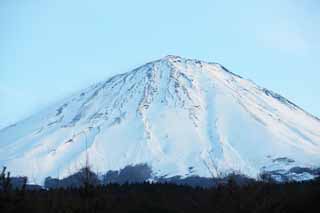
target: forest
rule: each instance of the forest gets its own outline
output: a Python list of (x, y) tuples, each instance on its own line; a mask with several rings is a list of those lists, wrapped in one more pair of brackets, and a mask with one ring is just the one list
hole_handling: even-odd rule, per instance
[[(87, 178), (83, 178), (83, 185), (79, 187), (44, 188), (30, 187), (24, 182), (21, 187), (12, 187), (11, 181), (9, 173), (2, 173), (0, 179), (0, 213), (15, 212), (52, 213), (63, 212), (67, 213), (76, 212), (80, 213), (89, 212), (118, 212), (116, 213), (133, 212), (142, 213), (147, 212), (171, 213), (208, 212), (229, 213), (233, 212), (242, 213), (256, 212), (254, 213), (287, 212), (319, 212), (320, 208), (320, 177), (313, 180), (301, 182), (292, 182), (278, 183), (271, 180), (248, 181), (240, 184), (232, 176), (225, 182), (217, 184), (211, 187), (194, 187), (186, 185), (162, 182), (158, 183), (143, 182), (137, 183), (110, 183), (103, 185), (92, 184)], [(89, 172), (85, 173), (89, 177)]]

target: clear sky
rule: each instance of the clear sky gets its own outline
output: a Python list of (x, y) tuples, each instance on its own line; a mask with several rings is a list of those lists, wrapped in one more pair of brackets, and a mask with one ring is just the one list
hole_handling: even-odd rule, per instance
[(151, 60), (157, 59), (169, 54), (221, 63), (231, 71), (254, 81), (258, 84), (281, 94), (316, 116), (320, 117), (320, 0), (270, 0), (266, 1), (250, 0), (163, 0), (159, 1), (143, 0), (41, 0), (0, 0), (0, 128), (19, 120), (76, 91), (115, 74), (128, 71)]

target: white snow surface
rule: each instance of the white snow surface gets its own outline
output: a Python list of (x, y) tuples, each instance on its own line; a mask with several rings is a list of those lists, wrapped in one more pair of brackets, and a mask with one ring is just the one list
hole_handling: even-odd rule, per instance
[(16, 124), (0, 130), (0, 165), (6, 165), (13, 174), (27, 176), (31, 182), (42, 183), (46, 177), (65, 177), (77, 171), (86, 164), (86, 146), (90, 164), (94, 171), (104, 173), (109, 170), (118, 170), (130, 165), (145, 163), (152, 168), (154, 175), (171, 177), (177, 175), (184, 177), (195, 175), (203, 177), (222, 176), (231, 172), (239, 172), (254, 178), (262, 171), (281, 169), (286, 170), (296, 166), (313, 168), (320, 165), (320, 120), (306, 112), (280, 95), (258, 86), (252, 82), (230, 72), (217, 63), (207, 63), (199, 60), (187, 59), (176, 56), (167, 56), (159, 60), (148, 63), (130, 72), (114, 76), (108, 80), (92, 86)]

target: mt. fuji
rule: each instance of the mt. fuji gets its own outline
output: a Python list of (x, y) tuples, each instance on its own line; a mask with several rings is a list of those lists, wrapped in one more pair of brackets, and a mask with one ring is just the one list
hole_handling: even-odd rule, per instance
[[(237, 172), (255, 178), (262, 172), (274, 171), (285, 173), (295, 168), (315, 168), (320, 166), (320, 120), (283, 97), (252, 82), (230, 72), (219, 64), (172, 56), (168, 56), (146, 64), (130, 72), (118, 75), (85, 89), (18, 123), (0, 130), (0, 166), (5, 164), (14, 175), (24, 175), (34, 182), (43, 182), (46, 177), (65, 177), (79, 170), (84, 164), (87, 156), (93, 170), (102, 173), (112, 170), (118, 170), (130, 165), (147, 164), (152, 170), (154, 177), (164, 177), (181, 176), (220, 177), (232, 172)], [(312, 174), (304, 172), (295, 174), (295, 179), (305, 179), (312, 178)]]

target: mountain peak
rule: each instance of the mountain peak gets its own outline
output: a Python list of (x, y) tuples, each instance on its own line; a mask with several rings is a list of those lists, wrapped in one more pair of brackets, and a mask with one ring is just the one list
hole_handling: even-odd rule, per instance
[(176, 55), (167, 55), (159, 60), (163, 61), (178, 62), (191, 62), (189, 61), (200, 63), (208, 63), (208, 64), (210, 63), (199, 60), (190, 58), (183, 57)]
[(183, 57), (176, 55), (166, 55), (166, 56), (162, 58), (165, 60), (169, 60), (172, 59), (170, 60), (175, 59), (180, 59)]

